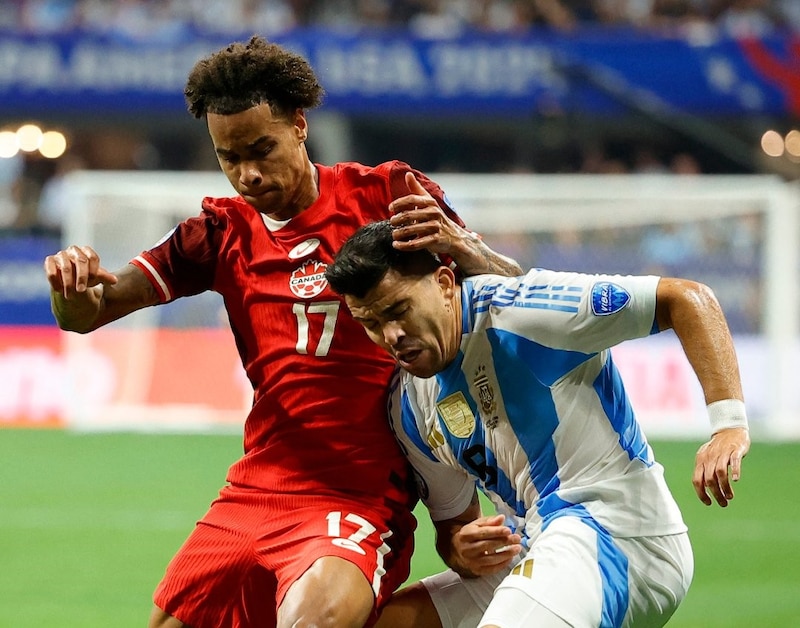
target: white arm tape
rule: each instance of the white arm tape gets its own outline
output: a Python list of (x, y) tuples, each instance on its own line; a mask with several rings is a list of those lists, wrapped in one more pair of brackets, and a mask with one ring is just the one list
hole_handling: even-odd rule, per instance
[(707, 408), (713, 435), (721, 430), (731, 428), (748, 428), (745, 406), (743, 401), (732, 399), (725, 399), (708, 404)]

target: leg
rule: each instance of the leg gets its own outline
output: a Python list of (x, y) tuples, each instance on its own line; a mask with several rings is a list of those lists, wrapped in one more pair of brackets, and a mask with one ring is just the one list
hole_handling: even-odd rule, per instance
[[(487, 627), (499, 625), (509, 628), (525, 628), (532, 625), (526, 613), (533, 611), (543, 627), (564, 626), (599, 626), (605, 620), (609, 625), (622, 626), (628, 609), (629, 592), (628, 559), (609, 534), (589, 517), (564, 514), (552, 519), (532, 544), (527, 554), (511, 571), (500, 584), (481, 622), (476, 626)], [(548, 620), (539, 619), (545, 610), (557, 618)]]
[(494, 575), (477, 578), (463, 579), (451, 569), (425, 578), (419, 582), (408, 586), (393, 594), (375, 628), (406, 628), (410, 626), (417, 628), (475, 628), (492, 598), (495, 589), (503, 579), (508, 570)]
[(345, 559), (334, 556), (328, 556), (316, 560), (308, 570), (290, 586), (278, 610), (278, 628), (326, 627), (351, 628), (360, 628), (364, 626), (372, 613), (375, 603), (375, 595), (369, 583), (359, 567)]
[[(223, 489), (220, 498), (215, 501), (170, 562), (153, 598), (156, 607), (150, 617), (149, 628), (177, 628), (183, 626), (208, 626), (223, 627), (232, 625), (233, 612), (243, 601), (243, 589), (257, 568), (253, 554), (253, 542), (251, 537), (242, 533), (242, 529), (255, 529), (261, 517), (256, 505), (251, 505), (248, 493), (239, 497), (230, 489)], [(267, 594), (261, 593), (260, 602), (268, 605)], [(274, 610), (274, 594), (271, 603)]]
[(492, 603), (479, 624), (479, 628), (526, 628), (532, 626), (539, 628), (570, 628), (572, 625), (544, 606), (521, 591), (513, 589), (501, 589), (496, 593)]
[(257, 561), (277, 577), (276, 601), (278, 605), (277, 624), (280, 628), (312, 626), (360, 627), (375, 623), (380, 608), (387, 603), (392, 593), (408, 578), (413, 541), (413, 520), (410, 510), (392, 511), (360, 502), (338, 498), (308, 497), (305, 505), (273, 515), (271, 524), (282, 529), (278, 546), (273, 540), (262, 538), (256, 547)]
[(410, 626), (417, 628), (442, 628), (442, 623), (429, 593), (421, 583), (414, 583), (394, 593), (389, 602), (382, 612), (375, 628), (402, 628)]
[(624, 626), (646, 625), (652, 627), (665, 625), (683, 600), (689, 588), (693, 573), (693, 559), (688, 534), (687, 533), (655, 537), (640, 537), (616, 539), (616, 543), (620, 546), (629, 558), (629, 567), (628, 571), (631, 582), (629, 608)]

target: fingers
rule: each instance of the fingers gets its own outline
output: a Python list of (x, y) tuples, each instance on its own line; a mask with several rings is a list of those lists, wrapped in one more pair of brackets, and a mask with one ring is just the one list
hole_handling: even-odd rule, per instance
[(101, 283), (112, 284), (117, 283), (117, 277), (100, 266), (100, 257), (90, 246), (79, 246), (73, 245), (57, 253), (46, 257), (44, 263), (44, 269), (49, 283), (53, 290), (62, 294), (67, 299), (75, 294), (85, 292), (87, 288)]
[(425, 188), (420, 184), (413, 173), (409, 171), (405, 176), (405, 181), (409, 189), (412, 194), (427, 195)]
[(741, 476), (741, 469), (742, 461), (749, 449), (749, 434), (746, 429), (732, 428), (717, 433), (698, 450), (692, 482), (699, 499), (706, 505), (710, 505), (715, 501), (722, 507), (726, 507), (734, 497), (732, 482), (738, 481)]
[(726, 460), (721, 468), (714, 464), (707, 464), (703, 462), (698, 462), (696, 466), (693, 478), (693, 485), (698, 496), (704, 504), (709, 505), (713, 503), (712, 498), (722, 507), (726, 507), (729, 500), (733, 498), (733, 493), (728, 478), (728, 469)]
[(399, 223), (395, 223), (395, 217), (403, 213), (425, 208), (438, 210), (438, 204), (431, 194), (418, 181), (412, 172), (407, 172), (405, 178), (410, 194), (401, 197), (394, 200), (389, 206), (390, 213), (393, 214), (392, 219), (392, 225), (396, 227)]
[(394, 215), (390, 220), (393, 227), (393, 236), (396, 248), (400, 250), (419, 250), (425, 248), (435, 253), (448, 253), (454, 241), (459, 237), (458, 230), (432, 198), (431, 205), (422, 206), (418, 205), (413, 208)]
[(730, 464), (731, 479), (735, 482), (739, 481), (741, 474), (741, 468), (743, 456), (740, 451), (736, 451), (731, 457)]
[(389, 207), (391, 213), (390, 222), (394, 228), (418, 222), (425, 222), (439, 219), (443, 215), (439, 206), (435, 199), (429, 196), (411, 195), (394, 200)]
[(695, 470), (692, 481), (696, 493), (701, 502), (708, 506), (712, 505), (712, 501), (706, 491), (704, 475), (704, 469), (698, 465)]

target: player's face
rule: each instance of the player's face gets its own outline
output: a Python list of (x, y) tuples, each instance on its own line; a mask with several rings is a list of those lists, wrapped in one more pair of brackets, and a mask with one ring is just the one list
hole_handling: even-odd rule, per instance
[(209, 132), (221, 169), (238, 193), (260, 212), (278, 219), (289, 219), (306, 208), (317, 198), (317, 191), (304, 143), (307, 136), (306, 119), (301, 109), (288, 118), (274, 115), (268, 104), (264, 103), (239, 113), (227, 115), (208, 113), (207, 120)]
[(404, 369), (419, 377), (430, 377), (445, 368), (456, 356), (460, 342), (460, 310), (455, 280), (452, 271), (442, 266), (431, 274), (423, 276), (404, 276), (390, 269), (379, 283), (361, 299), (346, 295), (345, 300), (354, 318), (364, 326), (371, 340), (388, 351)]

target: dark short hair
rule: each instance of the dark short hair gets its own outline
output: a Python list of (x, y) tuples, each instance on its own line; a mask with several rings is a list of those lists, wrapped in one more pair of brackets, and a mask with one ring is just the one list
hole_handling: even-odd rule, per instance
[(441, 263), (437, 256), (426, 250), (408, 252), (400, 251), (393, 247), (392, 227), (388, 220), (368, 224), (360, 228), (344, 243), (332, 264), (328, 266), (325, 275), (332, 289), (340, 294), (362, 298), (379, 283), (391, 268), (404, 275), (413, 275), (422, 276), (433, 272)]
[(258, 36), (254, 36), (246, 43), (236, 42), (198, 61), (189, 73), (184, 92), (189, 112), (198, 119), (209, 113), (228, 115), (241, 112), (263, 103), (268, 103), (276, 114), (288, 115), (298, 109), (309, 109), (317, 106), (321, 103), (324, 92), (310, 65), (304, 58)]

